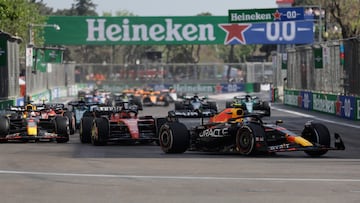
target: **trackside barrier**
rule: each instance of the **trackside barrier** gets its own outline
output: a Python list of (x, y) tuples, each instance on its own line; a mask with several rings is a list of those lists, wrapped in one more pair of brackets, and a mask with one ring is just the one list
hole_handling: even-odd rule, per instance
[(320, 93), (308, 91), (292, 90), (286, 89), (284, 92), (284, 104), (287, 105), (309, 110), (320, 112), (352, 120), (360, 120), (360, 97), (331, 94)]

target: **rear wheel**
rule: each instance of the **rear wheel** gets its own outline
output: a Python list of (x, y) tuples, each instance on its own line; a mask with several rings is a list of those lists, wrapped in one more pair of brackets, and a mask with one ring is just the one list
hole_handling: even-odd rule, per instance
[(176, 122), (172, 123), (167, 123), (163, 124), (160, 128), (159, 135), (159, 142), (162, 150), (166, 153), (183, 153), (188, 149), (190, 141), (190, 136), (186, 126), (181, 123)]
[(55, 118), (55, 130), (56, 134), (60, 137), (56, 138), (56, 142), (60, 143), (64, 143), (69, 141), (69, 136), (70, 132), (68, 119), (69, 118), (60, 116)]
[(109, 121), (105, 118), (96, 118), (94, 122), (93, 123), (91, 135), (91, 142), (93, 145), (100, 146), (104, 145), (107, 143), (107, 139), (109, 134)]
[(133, 102), (138, 108), (138, 110), (143, 110), (143, 106), (141, 100), (141, 98), (139, 97), (135, 97), (133, 98)]
[(91, 131), (92, 127), (93, 119), (92, 117), (83, 117), (80, 122), (80, 126), (79, 131), (80, 141), (83, 143), (90, 143), (91, 141)]
[(265, 112), (264, 116), (271, 116), (271, 110), (269, 102), (265, 102), (264, 101), (263, 106)]
[(236, 138), (236, 147), (239, 153), (245, 155), (252, 155), (257, 153), (256, 144), (256, 143), (255, 139), (257, 135), (264, 136), (265, 133), (260, 125), (253, 124), (249, 124), (242, 127), (237, 131)]
[(76, 126), (76, 122), (75, 117), (73, 112), (65, 112), (64, 115), (65, 116), (69, 119), (70, 133), (72, 136), (75, 132)]
[[(307, 126), (303, 129), (301, 137), (302, 137), (307, 140), (316, 145), (317, 144), (324, 147), (330, 147), (331, 139), (330, 133), (327, 127), (324, 125), (320, 123), (311, 123), (311, 125)], [(329, 150), (318, 150), (316, 151), (305, 151), (305, 153), (311, 156), (316, 157), (324, 155)]]

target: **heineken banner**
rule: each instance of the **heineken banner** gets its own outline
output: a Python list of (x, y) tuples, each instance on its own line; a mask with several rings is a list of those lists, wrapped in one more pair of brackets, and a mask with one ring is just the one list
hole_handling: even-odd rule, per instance
[(47, 24), (56, 24), (60, 26), (61, 30), (50, 29), (46, 29), (44, 37), (46, 45), (112, 45), (116, 44), (127, 45), (166, 45), (171, 44), (175, 45), (184, 44), (300, 44), (313, 43), (314, 37), (312, 21), (294, 21), (276, 22), (250, 23), (236, 24), (228, 23), (228, 16), (197, 16), (175, 17), (138, 17), (134, 16), (118, 17), (102, 17), (80, 16), (49, 16)]
[(234, 23), (255, 22), (262, 22), (281, 21), (285, 21), (304, 20), (304, 8), (300, 7), (290, 7), (288, 8), (280, 8), (262, 9), (258, 9), (236, 10), (230, 10), (228, 11), (229, 15), (229, 22)]

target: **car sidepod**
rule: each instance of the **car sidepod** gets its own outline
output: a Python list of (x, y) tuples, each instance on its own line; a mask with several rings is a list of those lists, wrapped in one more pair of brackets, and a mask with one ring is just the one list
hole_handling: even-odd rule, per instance
[(159, 134), (159, 143), (161, 147), (162, 150), (166, 153), (184, 153), (189, 147), (190, 139), (190, 135), (188, 130), (186, 126), (183, 124), (179, 122), (170, 122), (164, 124), (160, 127)]

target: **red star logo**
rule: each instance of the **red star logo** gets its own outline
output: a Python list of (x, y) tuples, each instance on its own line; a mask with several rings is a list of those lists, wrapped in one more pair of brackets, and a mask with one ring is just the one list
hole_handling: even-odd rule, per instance
[(222, 92), (222, 88), (221, 84), (218, 83), (215, 87), (216, 93), (221, 93)]
[(337, 99), (335, 103), (336, 113), (336, 115), (341, 115), (341, 109), (342, 103), (339, 97), (337, 97)]
[(225, 44), (229, 44), (232, 40), (236, 39), (238, 41), (242, 44), (246, 44), (246, 41), (244, 37), (244, 32), (251, 27), (251, 24), (220, 24), (222, 25), (218, 25), (226, 32), (227, 32), (225, 42)]
[(275, 13), (273, 13), (274, 20), (281, 20), (282, 13), (280, 13), (277, 9)]

